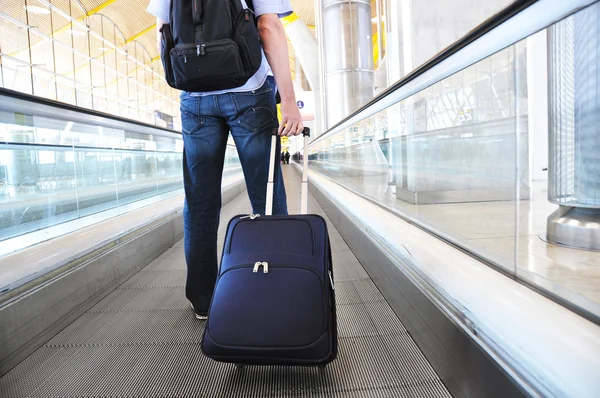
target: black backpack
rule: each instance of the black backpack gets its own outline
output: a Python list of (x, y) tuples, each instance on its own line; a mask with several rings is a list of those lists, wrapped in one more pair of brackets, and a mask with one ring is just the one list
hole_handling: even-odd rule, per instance
[[(167, 82), (173, 88), (190, 92), (203, 92), (230, 89), (244, 85), (259, 69), (261, 62), (261, 46), (253, 11), (243, 8), (240, 0), (171, 0), (169, 24), (165, 24), (161, 29), (161, 56)], [(252, 8), (252, 1), (247, 1), (248, 6)]]

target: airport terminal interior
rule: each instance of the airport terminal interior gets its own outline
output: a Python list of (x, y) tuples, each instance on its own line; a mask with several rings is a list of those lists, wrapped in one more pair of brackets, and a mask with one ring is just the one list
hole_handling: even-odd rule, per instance
[[(0, 397), (7, 397), (474, 397), (600, 397), (600, 0), (289, 0), (292, 11), (278, 16), (287, 39), (289, 67), (299, 111), (311, 137), (280, 137), (282, 150), (292, 156), (281, 165), (290, 214), (300, 214), (303, 195), (308, 201), (308, 212), (325, 218), (330, 236), (339, 352), (327, 366), (234, 365), (209, 358), (201, 351), (205, 321), (196, 318), (185, 293), (187, 269), (184, 251), (184, 146), (179, 91), (167, 85), (158, 42), (156, 18), (148, 12), (149, 0), (0, 0)], [(229, 219), (253, 213), (236, 145), (230, 135), (224, 157), (218, 247), (221, 254)], [(238, 0), (209, 1), (214, 5)]]

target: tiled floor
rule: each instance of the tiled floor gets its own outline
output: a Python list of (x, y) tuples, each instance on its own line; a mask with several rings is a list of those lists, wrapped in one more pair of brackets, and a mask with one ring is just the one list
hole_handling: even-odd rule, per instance
[[(0, 396), (13, 398), (26, 397), (363, 397), (451, 397), (448, 392), (403, 326), (331, 223), (327, 219), (332, 243), (338, 313), (339, 357), (323, 370), (310, 367), (248, 367), (240, 371), (232, 365), (214, 362), (201, 354), (200, 343), (204, 323), (195, 319), (184, 295), (185, 267), (182, 242), (179, 242), (70, 325), (0, 380)], [(299, 178), (290, 166), (285, 166), (285, 175), (291, 214), (299, 211)], [(219, 237), (222, 242), (224, 229), (231, 216), (249, 211), (249, 202), (244, 194), (223, 208)], [(308, 212), (326, 215), (311, 196)]]
[[(324, 173), (334, 180), (420, 221), (424, 224), (449, 236), (461, 245), (487, 259), (498, 263), (508, 270), (533, 283), (543, 283), (546, 288), (570, 301), (585, 302), (587, 307), (595, 311), (600, 315), (600, 252), (594, 252), (568, 248), (549, 244), (539, 237), (546, 231), (546, 218), (558, 207), (547, 201), (547, 182), (534, 182), (531, 200), (523, 200), (518, 203), (518, 217), (517, 219), (517, 201), (480, 202), (424, 205), (413, 205), (395, 198), (395, 187), (388, 184), (388, 176), (384, 174), (361, 177), (342, 176)], [(314, 168), (319, 172), (323, 170)]]

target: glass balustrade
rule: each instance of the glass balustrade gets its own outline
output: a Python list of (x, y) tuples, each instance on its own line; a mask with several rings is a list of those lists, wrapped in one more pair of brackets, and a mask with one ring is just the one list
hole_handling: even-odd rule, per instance
[[(598, 19), (600, 4), (596, 4), (542, 31), (494, 54), (359, 122), (315, 139), (309, 149), (310, 169), (382, 205), (506, 273), (595, 315), (600, 315), (600, 252), (549, 243), (546, 234), (549, 216), (558, 209), (558, 204), (585, 203), (585, 212), (590, 213), (599, 197), (597, 185), (598, 146), (598, 66), (589, 60), (598, 58)], [(561, 164), (549, 164), (548, 147), (553, 149)]]
[[(163, 130), (153, 130), (149, 127), (147, 134), (128, 131), (126, 125), (123, 129), (111, 128), (39, 116), (6, 112), (0, 112), (0, 242), (9, 239), (111, 209), (122, 209), (121, 213), (130, 209), (127, 205), (136, 204), (143, 205), (183, 192), (182, 173), (183, 142), (180, 134)], [(235, 147), (228, 145), (225, 163), (223, 184), (227, 185), (242, 178), (241, 169)]]

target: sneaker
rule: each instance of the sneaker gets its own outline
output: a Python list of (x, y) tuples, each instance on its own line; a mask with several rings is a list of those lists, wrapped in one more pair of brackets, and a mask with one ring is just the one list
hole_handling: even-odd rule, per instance
[(194, 312), (195, 318), (199, 320), (207, 320), (207, 315), (204, 315), (197, 313), (192, 303), (190, 303), (191, 307)]

